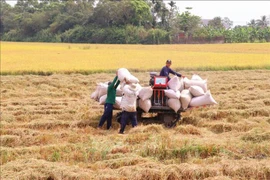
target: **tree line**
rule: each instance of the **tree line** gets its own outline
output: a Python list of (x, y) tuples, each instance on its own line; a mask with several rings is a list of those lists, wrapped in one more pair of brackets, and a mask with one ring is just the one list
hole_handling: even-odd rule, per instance
[(1, 0), (0, 27), (1, 40), (6, 41), (24, 41), (47, 42), (97, 43), (130, 44), (159, 44), (172, 43), (179, 33), (185, 34), (183, 38), (204, 39), (209, 41), (218, 37), (222, 37), (226, 43), (251, 42), (270, 42), (270, 32), (269, 21), (265, 15), (257, 20), (252, 20), (245, 26), (237, 26), (232, 28), (233, 22), (226, 18), (216, 17), (203, 25), (200, 16), (191, 13), (188, 7), (184, 12), (180, 12), (173, 1), (153, 0), (44, 0), (40, 1), (36, 0), (18, 0), (14, 7), (10, 5), (5, 0)]

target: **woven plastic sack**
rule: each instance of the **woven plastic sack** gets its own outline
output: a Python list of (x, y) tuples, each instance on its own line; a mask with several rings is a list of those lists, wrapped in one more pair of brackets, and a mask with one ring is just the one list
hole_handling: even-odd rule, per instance
[(169, 99), (168, 102), (168, 106), (171, 108), (177, 113), (177, 111), (181, 108), (181, 104), (179, 99)]
[(117, 90), (116, 88), (116, 96), (122, 96), (123, 95), (123, 91), (122, 91), (121, 87), (118, 86)]
[(178, 91), (179, 90), (181, 85), (178, 77), (176, 76), (175, 76), (172, 78), (171, 79), (168, 83), (169, 88), (175, 91)]
[(130, 81), (130, 77), (131, 75), (129, 71), (125, 68), (122, 68), (118, 69), (118, 78), (121, 82), (124, 81)]
[(116, 103), (112, 106), (116, 109), (120, 109), (118, 110), (122, 109), (120, 108), (122, 97), (116, 97), (115, 102)]
[(99, 98), (104, 95), (107, 94), (108, 84), (103, 83), (99, 83), (97, 88), (98, 94), (98, 98)]
[(188, 89), (184, 89), (186, 90), (181, 91), (181, 94), (180, 99), (181, 105), (183, 109), (187, 109), (188, 108), (192, 98), (192, 96), (189, 90)]
[(195, 74), (194, 73), (191, 79), (192, 80), (197, 80), (202, 81), (203, 80), (199, 75)]
[(93, 99), (97, 101), (98, 99), (98, 91), (96, 90), (90, 95), (91, 99)]
[(184, 78), (181, 77), (180, 80), (180, 86), (179, 90), (181, 93), (183, 89), (184, 91)]
[(192, 98), (190, 104), (190, 106), (194, 107), (198, 106), (209, 105), (217, 104), (217, 103), (213, 98), (209, 90), (205, 93), (205, 95), (197, 97)]
[(149, 86), (150, 87), (142, 87), (140, 91), (139, 90), (139, 95), (140, 99), (142, 99), (144, 101), (151, 98), (151, 97), (153, 93), (153, 89)]
[(149, 111), (151, 107), (151, 101), (152, 100), (148, 99), (144, 101), (141, 99), (139, 99), (139, 106), (145, 113), (149, 112)]
[(137, 78), (131, 74), (130, 74), (129, 78), (129, 82), (132, 83), (139, 83), (139, 82), (138, 78)]
[(189, 80), (189, 79), (185, 77), (184, 80), (185, 89), (189, 89), (190, 86), (196, 86), (194, 85), (199, 86), (204, 90), (205, 93), (207, 90), (207, 80), (201, 80), (203, 81), (197, 80)]
[(99, 102), (100, 105), (104, 105), (106, 102), (107, 95), (102, 95), (104, 96), (100, 97)]
[(191, 86), (189, 89), (190, 93), (195, 97), (201, 96), (205, 94), (204, 90), (199, 86)]
[(125, 87), (123, 89), (123, 94), (124, 94), (121, 101), (121, 105), (120, 106), (122, 110), (129, 112), (134, 112), (136, 111), (136, 107), (137, 97), (139, 93), (138, 91), (138, 87), (137, 84), (132, 84), (130, 85), (125, 85)]
[(171, 89), (167, 89), (169, 90), (164, 90), (166, 96), (169, 98), (179, 99), (180, 97), (180, 91), (175, 91)]

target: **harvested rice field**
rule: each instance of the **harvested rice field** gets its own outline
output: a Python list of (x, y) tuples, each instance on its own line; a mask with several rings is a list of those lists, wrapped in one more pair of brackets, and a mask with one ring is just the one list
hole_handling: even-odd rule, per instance
[[(76, 74), (53, 74), (49, 76), (23, 75), (10, 76), (12, 75), (1, 76), (1, 127), (0, 131), (1, 155), (1, 180), (30, 179), (42, 179), (46, 180), (59, 179), (92, 179), (129, 180), (146, 179), (150, 180), (207, 179), (224, 179), (228, 180), (243, 179), (270, 179), (270, 70), (213, 71), (178, 71), (188, 77), (195, 73), (208, 80), (208, 87), (219, 105), (201, 108), (195, 108), (182, 113), (182, 120), (172, 129), (165, 128), (158, 122), (151, 120), (140, 121), (138, 127), (132, 129), (128, 126), (124, 135), (118, 135), (119, 125), (115, 119), (115, 110), (113, 121), (113, 128), (109, 131), (96, 129), (99, 119), (103, 112), (103, 107), (90, 98), (90, 93), (94, 91), (97, 82), (111, 81), (116, 73), (100, 73), (88, 75)], [(148, 85), (149, 76), (147, 72), (132, 72), (140, 81), (143, 86)], [(12, 70), (12, 62), (8, 67), (6, 63), (2, 68), (8, 71)], [(161, 57), (162, 65), (167, 57)], [(24, 70), (18, 66), (13, 70)], [(37, 70), (34, 64), (31, 70)], [(234, 48), (235, 53), (239, 53), (237, 48)], [(173, 67), (179, 67), (174, 62)], [(263, 56), (269, 56), (266, 52)], [(115, 68), (116, 64), (110, 67)], [(76, 48), (71, 45), (71, 49)], [(3, 55), (4, 59), (8, 55)], [(84, 67), (81, 63), (79, 67)], [(139, 64), (136, 68), (140, 68)]]

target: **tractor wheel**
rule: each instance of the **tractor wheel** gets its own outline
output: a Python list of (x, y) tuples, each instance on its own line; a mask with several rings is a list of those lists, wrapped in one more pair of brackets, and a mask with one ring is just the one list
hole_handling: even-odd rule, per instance
[(171, 128), (175, 127), (177, 122), (179, 121), (179, 117), (178, 114), (172, 113), (163, 113), (161, 114), (160, 112), (159, 116), (159, 120), (163, 122), (163, 123), (166, 128)]

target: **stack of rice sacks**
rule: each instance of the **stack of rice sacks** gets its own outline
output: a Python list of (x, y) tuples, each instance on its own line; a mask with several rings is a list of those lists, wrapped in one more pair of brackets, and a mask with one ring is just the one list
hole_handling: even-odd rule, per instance
[[(142, 87), (140, 86), (138, 78), (137, 78), (130, 73), (126, 68), (122, 68), (118, 69), (118, 78), (120, 82), (120, 84), (117, 89), (116, 98), (116, 103), (114, 104), (114, 108), (117, 109), (123, 109), (123, 107), (121, 107), (121, 103), (123, 95), (124, 94), (128, 92), (127, 90), (130, 85), (130, 84), (138, 86), (137, 87), (137, 93), (139, 98), (138, 103), (139, 107), (145, 111), (143, 112), (148, 112), (151, 107), (151, 101), (150, 99), (152, 95), (153, 91), (151, 87)], [(91, 95), (91, 99), (98, 101), (100, 105), (104, 105), (106, 100), (107, 94), (108, 82), (104, 83), (98, 83), (96, 89)], [(122, 102), (122, 105), (127, 105), (128, 102)]]
[(176, 113), (181, 108), (184, 110), (188, 108), (189, 107), (194, 107), (206, 105), (210, 105), (217, 104), (217, 103), (213, 98), (210, 92), (211, 91), (207, 89), (207, 80), (203, 80), (199, 75), (194, 74), (191, 79), (186, 78), (180, 78), (180, 79), (176, 76), (173, 77), (168, 83), (169, 89), (165, 90), (164, 89), (165, 95), (169, 98), (168, 101), (168, 106), (174, 110)]

